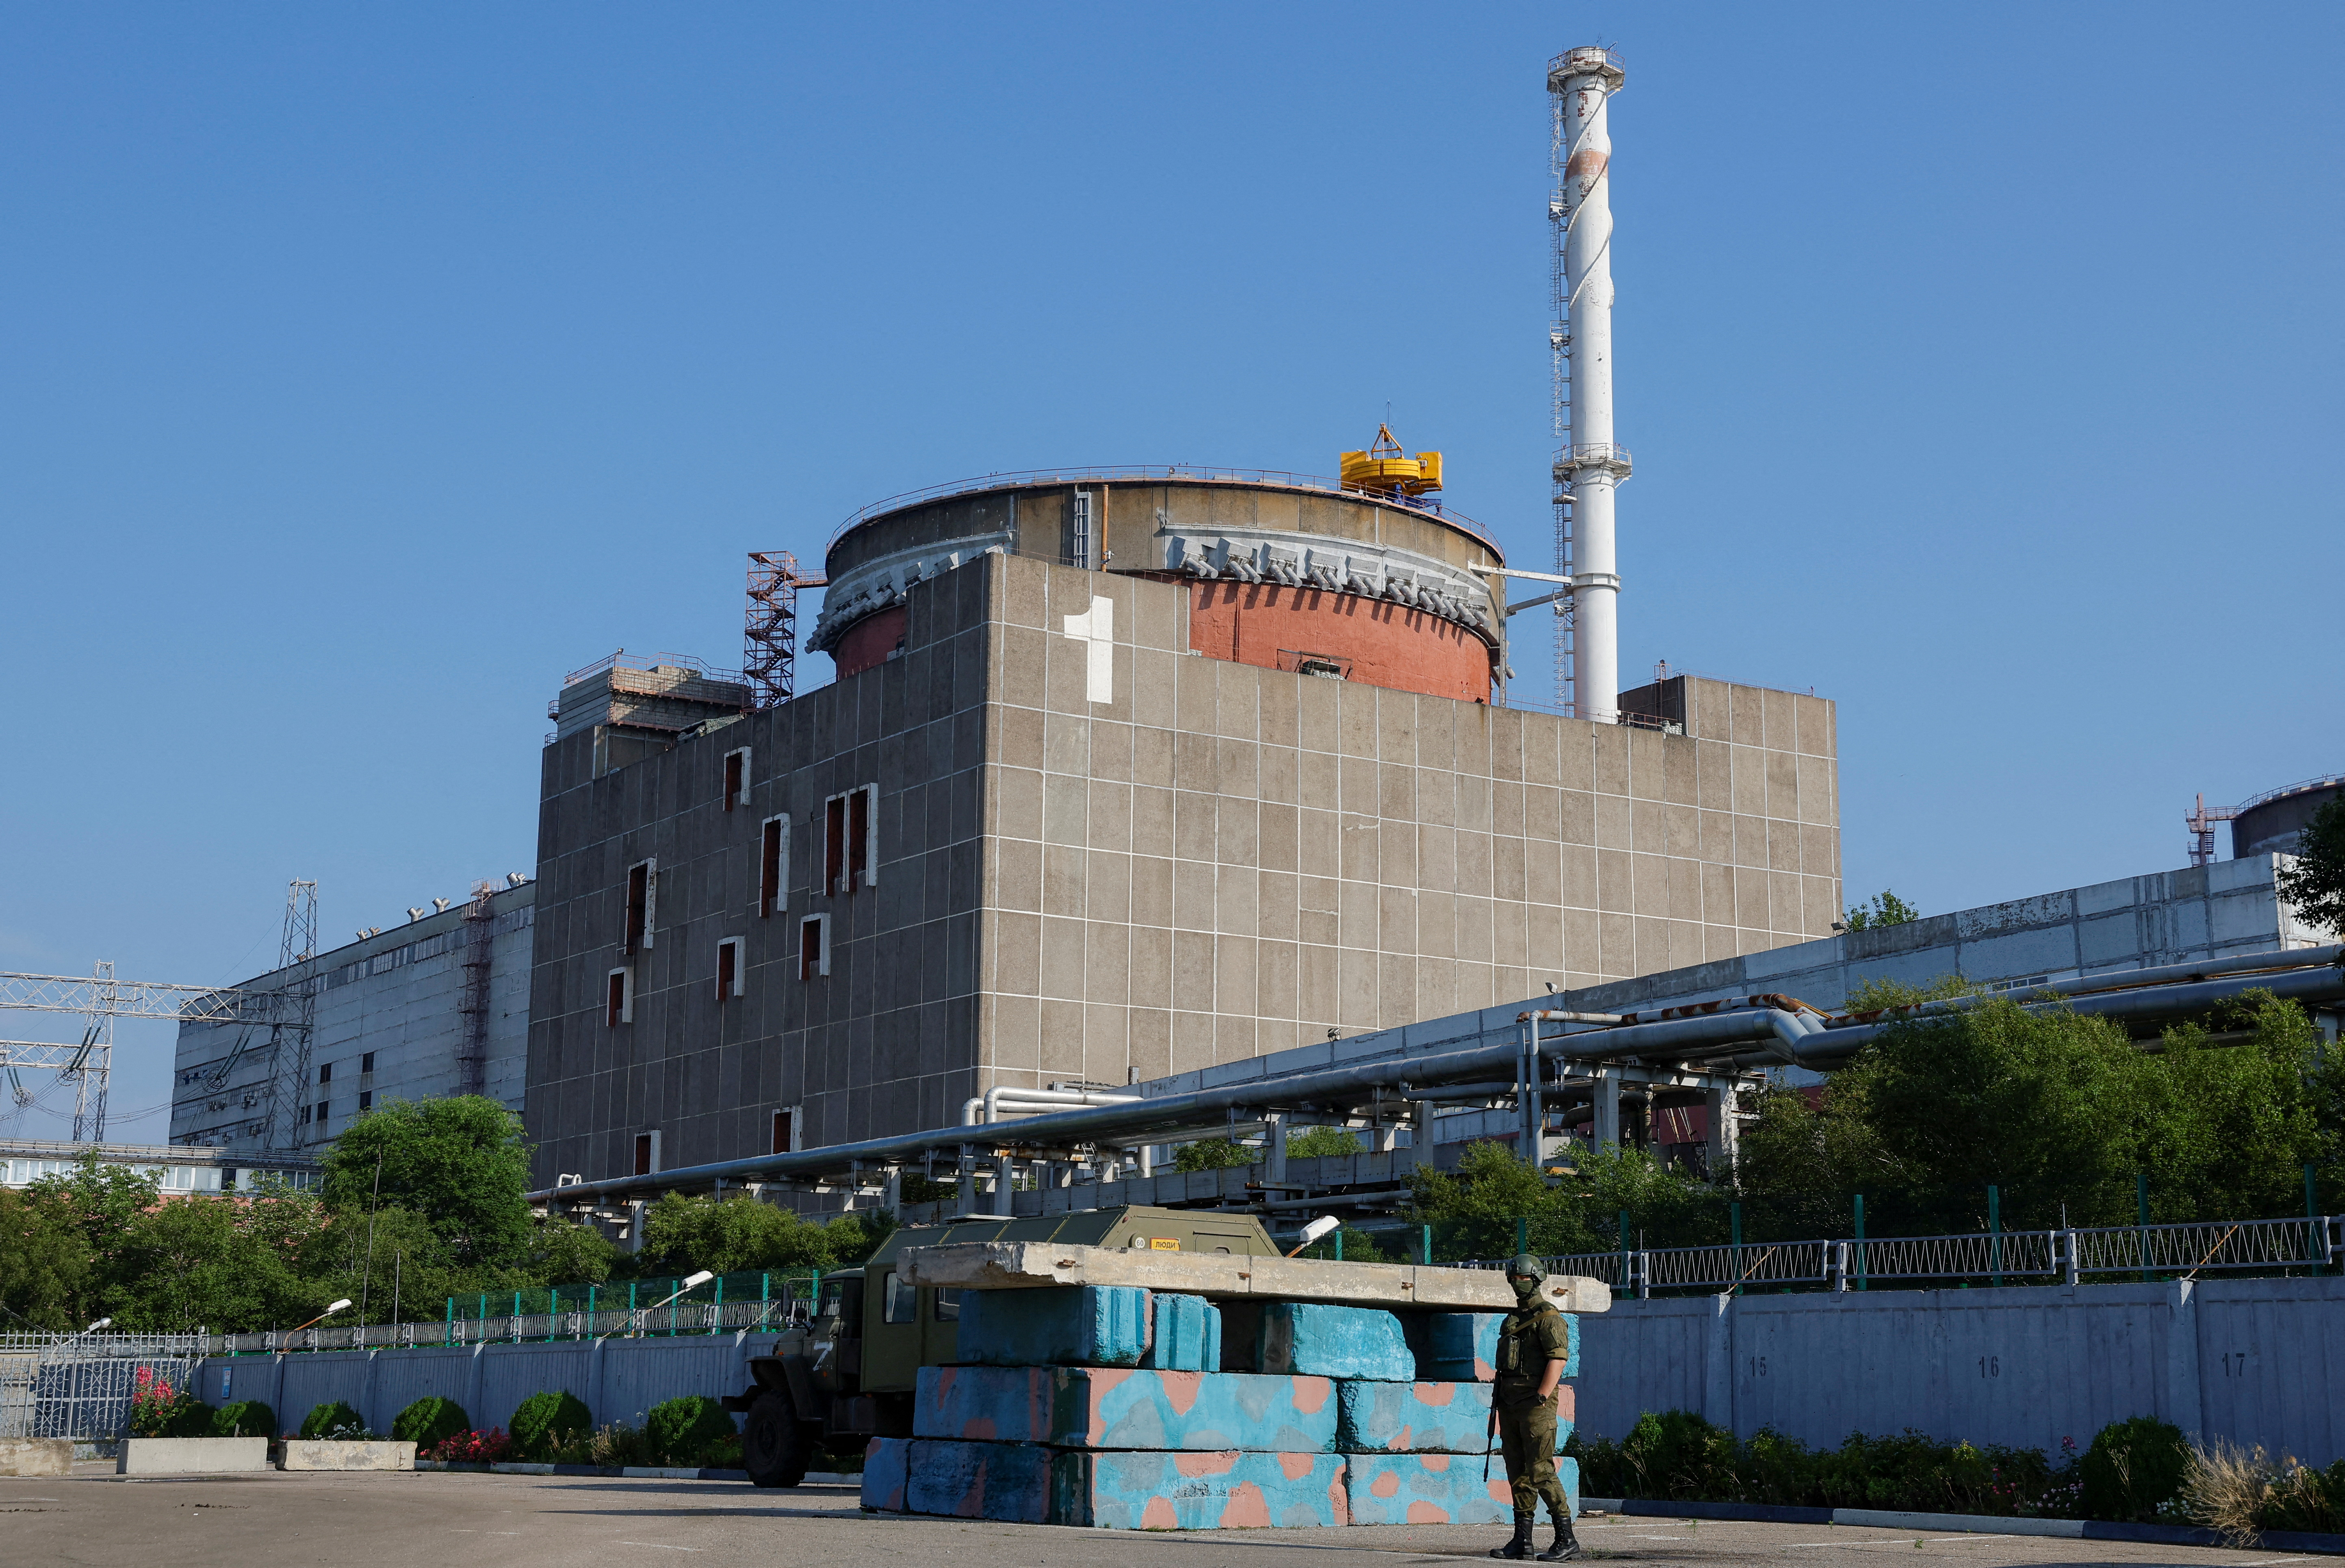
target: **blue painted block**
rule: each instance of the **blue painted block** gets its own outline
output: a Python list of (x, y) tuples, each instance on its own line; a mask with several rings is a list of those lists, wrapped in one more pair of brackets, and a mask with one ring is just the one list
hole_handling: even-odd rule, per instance
[(1170, 1371), (1218, 1371), (1221, 1361), (1222, 1317), (1220, 1309), (1198, 1296), (1157, 1292), (1152, 1299), (1152, 1327), (1150, 1347), (1139, 1364), (1144, 1369)]
[(1064, 1448), (1173, 1451), (1334, 1452), (1336, 1431), (1335, 1384), (1316, 1377), (1079, 1368), (1004, 1368), (958, 1366), (921, 1368), (916, 1381), (913, 1422), (916, 1438), (1046, 1443)]
[(901, 1512), (908, 1510), (909, 1452), (912, 1440), (904, 1439), (873, 1438), (867, 1446), (861, 1482), (860, 1503), (863, 1509)]
[(1322, 1452), (1071, 1452), (1059, 1455), (1053, 1466), (1051, 1523), (1081, 1527), (1153, 1530), (1196, 1530), (1343, 1525), (1347, 1521), (1345, 1461)]
[(909, 1512), (1034, 1523), (1049, 1522), (1051, 1450), (1038, 1444), (1012, 1442), (943, 1442), (915, 1439), (909, 1442), (906, 1499)]
[(957, 1342), (957, 1358), (963, 1362), (999, 1366), (1136, 1366), (1148, 1348), (1151, 1330), (1150, 1290), (1136, 1287), (1062, 1286), (1030, 1289), (971, 1290), (961, 1295)]
[(1416, 1366), (1396, 1315), (1383, 1310), (1275, 1301), (1264, 1306), (1257, 1365), (1264, 1374), (1296, 1374), (1406, 1382), (1416, 1381)]
[[(1499, 1333), (1507, 1315), (1500, 1313), (1427, 1313), (1425, 1330), (1420, 1339), (1420, 1375), (1427, 1380), (1490, 1381), (1495, 1380)], [(1563, 1313), (1569, 1348), (1564, 1377), (1578, 1377), (1579, 1370), (1579, 1325), (1578, 1314)]]
[[(1347, 1488), (1351, 1522), (1355, 1524), (1510, 1524), (1513, 1517), (1512, 1492), (1500, 1462), (1491, 1462), (1486, 1481), (1482, 1457), (1442, 1454), (1362, 1454), (1347, 1459)], [(1576, 1460), (1558, 1458), (1557, 1467), (1573, 1518), (1579, 1514), (1579, 1467)]]
[(1480, 1454), (1488, 1451), (1492, 1390), (1488, 1383), (1460, 1381), (1400, 1383), (1346, 1380), (1338, 1383), (1338, 1449), (1345, 1453), (1419, 1452)]
[(1495, 1380), (1498, 1335), (1506, 1313), (1444, 1312), (1428, 1315), (1426, 1351), (1420, 1360), (1420, 1374), (1429, 1380), (1489, 1382)]

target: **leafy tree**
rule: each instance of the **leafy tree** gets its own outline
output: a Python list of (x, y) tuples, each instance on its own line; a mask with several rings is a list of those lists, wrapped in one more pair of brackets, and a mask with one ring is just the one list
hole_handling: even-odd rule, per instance
[(668, 1275), (704, 1270), (716, 1273), (842, 1267), (867, 1257), (878, 1239), (858, 1215), (839, 1215), (822, 1224), (805, 1219), (794, 1211), (737, 1192), (721, 1199), (686, 1196), (671, 1190), (648, 1208), (645, 1220), (645, 1245), (637, 1259), (638, 1273)]
[(339, 1216), (364, 1216), (377, 1202), (376, 1185), (380, 1156), (380, 1201), (419, 1213), (449, 1245), (452, 1263), (462, 1268), (495, 1268), (518, 1264), (529, 1250), (533, 1221), (524, 1195), (529, 1186), (529, 1151), (520, 1118), (484, 1097), (466, 1096), (418, 1101), (393, 1100), (360, 1115), (336, 1140), (324, 1162), (322, 1191), (327, 1208)]
[(1182, 1145), (1174, 1151), (1173, 1168), (1179, 1172), (1194, 1172), (1246, 1166), (1254, 1162), (1256, 1153), (1251, 1147), (1228, 1138), (1214, 1138)]
[(541, 1285), (597, 1284), (611, 1278), (624, 1256), (597, 1228), (557, 1217), (541, 1223), (533, 1239), (525, 1270)]
[(289, 1192), (261, 1199), (190, 1197), (166, 1201), (132, 1217), (125, 1227), (105, 1293), (109, 1312), (122, 1328), (162, 1331), (191, 1331), (201, 1327), (228, 1331), (290, 1324), (312, 1316), (330, 1300), (321, 1283), (304, 1275), (299, 1265), (325, 1222), (320, 1204), (307, 1195)]
[(1851, 906), (1844, 914), (1843, 924), (1850, 932), (1911, 923), (1920, 917), (1918, 910), (1908, 905), (1891, 891), (1884, 890), (1868, 902)]
[(1361, 1152), (1358, 1134), (1348, 1127), (1317, 1126), (1289, 1135), (1286, 1152), (1290, 1158), (1345, 1157)]
[(0, 1190), (0, 1311), (25, 1325), (57, 1332), (80, 1329), (101, 1314), (96, 1304), (102, 1283), (91, 1248), (66, 1202), (53, 1190)]
[(2332, 933), (2345, 933), (2345, 794), (2340, 794), (2320, 806), (2302, 829), (2293, 865), (2280, 867), (2275, 878), (2281, 896), (2293, 905), (2300, 919), (2330, 928)]

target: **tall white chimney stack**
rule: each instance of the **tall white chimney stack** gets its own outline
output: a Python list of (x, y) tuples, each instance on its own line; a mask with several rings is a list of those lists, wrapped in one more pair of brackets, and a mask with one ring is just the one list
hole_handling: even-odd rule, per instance
[(1574, 48), (1550, 62), (1548, 83), (1553, 106), (1551, 220), (1556, 240), (1555, 308), (1551, 334), (1556, 370), (1556, 458), (1553, 469), (1558, 572), (1570, 578), (1569, 650), (1570, 711), (1579, 717), (1605, 723), (1618, 720), (1617, 574), (1614, 539), (1616, 489), (1630, 473), (1629, 454), (1613, 440), (1612, 369), (1609, 101), (1625, 79), (1619, 56), (1608, 48)]

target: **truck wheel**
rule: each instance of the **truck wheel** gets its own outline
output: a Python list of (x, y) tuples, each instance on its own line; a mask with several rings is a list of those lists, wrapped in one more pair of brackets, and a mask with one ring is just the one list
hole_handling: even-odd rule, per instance
[(814, 1446), (789, 1401), (784, 1394), (769, 1391), (761, 1394), (749, 1408), (743, 1423), (743, 1464), (752, 1482), (758, 1487), (795, 1487), (802, 1482), (814, 1454)]

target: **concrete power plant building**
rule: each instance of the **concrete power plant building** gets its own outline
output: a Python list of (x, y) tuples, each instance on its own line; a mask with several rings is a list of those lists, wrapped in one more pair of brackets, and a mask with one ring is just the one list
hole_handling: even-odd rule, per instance
[(1627, 724), (1505, 708), (1487, 700), (1505, 665), (1503, 558), (1476, 527), (1424, 500), (1439, 460), (1394, 446), (1373, 462), (1416, 463), (1416, 475), (1368, 491), (1286, 476), (1153, 471), (989, 479), (858, 512), (828, 547), (827, 604), (807, 642), (836, 660), (836, 683), (748, 713), (713, 713), (622, 766), (602, 724), (561, 733), (544, 751), (527, 1108), (543, 1179), (614, 1176), (947, 1124), (992, 1087), (1089, 1094), (1292, 1047), (1825, 936), (1841, 910), (1833, 704), (1811, 696), (1680, 678), (1621, 696)]

